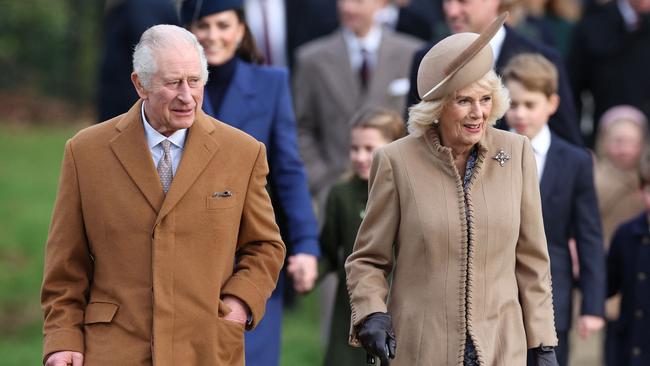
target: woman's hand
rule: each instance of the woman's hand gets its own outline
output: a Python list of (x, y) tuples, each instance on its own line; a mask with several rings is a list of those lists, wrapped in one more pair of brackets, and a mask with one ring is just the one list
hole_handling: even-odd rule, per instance
[(379, 357), (382, 366), (389, 365), (389, 358), (394, 360), (396, 351), (396, 340), (392, 324), (391, 314), (378, 312), (370, 314), (360, 326), (357, 335), (360, 342), (367, 352), (375, 356)]

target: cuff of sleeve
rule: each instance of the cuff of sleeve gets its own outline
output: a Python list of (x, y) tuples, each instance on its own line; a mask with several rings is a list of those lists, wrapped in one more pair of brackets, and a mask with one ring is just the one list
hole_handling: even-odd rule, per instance
[(250, 308), (250, 324), (248, 321), (246, 327), (249, 330), (255, 327), (264, 314), (265, 310), (266, 299), (257, 287), (253, 283), (246, 279), (234, 276), (226, 283), (221, 292), (221, 296), (229, 295), (237, 297), (245, 303)]
[(310, 239), (308, 240), (302, 240), (299, 242), (293, 244), (292, 251), (291, 255), (300, 254), (308, 254), (313, 255), (319, 258), (321, 255), (320, 247), (318, 241)]
[(85, 350), (83, 333), (79, 330), (74, 329), (59, 329), (45, 335), (43, 346), (43, 364), (50, 354), (61, 351), (70, 351), (84, 353)]

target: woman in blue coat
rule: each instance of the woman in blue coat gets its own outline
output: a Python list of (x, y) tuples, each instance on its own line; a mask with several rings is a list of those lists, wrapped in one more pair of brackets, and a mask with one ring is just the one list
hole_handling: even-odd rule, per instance
[[(203, 109), (206, 113), (251, 135), (266, 145), (269, 162), (269, 188), (274, 201), (274, 208), (288, 248), (287, 274), (293, 279), (295, 289), (299, 292), (310, 291), (317, 276), (317, 258), (319, 254), (317, 222), (313, 213), (307, 186), (306, 174), (298, 152), (295, 123), (289, 86), (288, 74), (285, 69), (267, 67), (259, 65), (262, 61), (244, 17), (242, 0), (191, 0), (184, 2), (181, 11), (182, 22), (194, 33), (204, 48), (209, 66), (210, 75), (204, 91)], [(281, 321), (282, 317), (282, 295), (284, 280), (282, 274), (277, 287), (267, 304), (266, 314), (255, 330), (245, 333), (246, 365), (277, 365), (279, 358)]]

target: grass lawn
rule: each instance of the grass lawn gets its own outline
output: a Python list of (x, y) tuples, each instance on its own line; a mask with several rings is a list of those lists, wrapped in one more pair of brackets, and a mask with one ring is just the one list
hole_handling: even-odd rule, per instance
[[(41, 363), (41, 316), (39, 304), (39, 293), (42, 274), (43, 250), (56, 191), (61, 158), (65, 141), (75, 133), (76, 128), (14, 128), (0, 126), (0, 351), (3, 366), (24, 365), (37, 365)], [(301, 298), (296, 309), (286, 312), (282, 342), (282, 366), (320, 365), (322, 357), (319, 338), (318, 319), (319, 315), (317, 293)]]

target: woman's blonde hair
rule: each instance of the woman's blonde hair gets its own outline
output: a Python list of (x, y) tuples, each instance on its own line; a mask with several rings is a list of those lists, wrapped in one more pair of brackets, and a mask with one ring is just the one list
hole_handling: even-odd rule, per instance
[[(455, 93), (450, 93), (444, 97), (433, 101), (422, 101), (414, 105), (409, 108), (408, 126), (408, 130), (411, 135), (420, 136), (424, 134), (432, 125), (438, 121), (446, 104), (455, 99)], [(488, 125), (494, 125), (505, 113), (510, 105), (509, 93), (495, 72), (491, 70), (480, 79), (473, 84), (490, 91), (492, 96), (492, 108), (487, 120)]]

